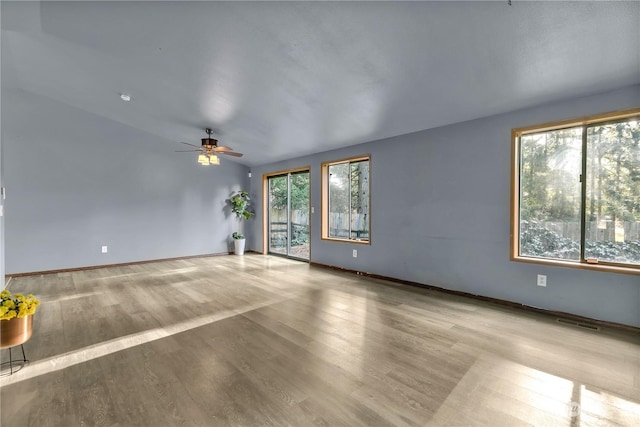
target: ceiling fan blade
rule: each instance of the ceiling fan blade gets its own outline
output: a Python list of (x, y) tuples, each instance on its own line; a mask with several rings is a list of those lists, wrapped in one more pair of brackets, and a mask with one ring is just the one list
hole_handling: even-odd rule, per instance
[(224, 151), (220, 151), (219, 154), (227, 155), (237, 157), (242, 157), (243, 155), (242, 153), (234, 152)]
[(233, 149), (227, 146), (217, 146), (212, 149), (217, 152), (229, 151), (233, 151)]
[(189, 143), (183, 142), (179, 142), (182, 144), (186, 145), (200, 149), (201, 149), (201, 146), (194, 145)]
[(200, 152), (203, 150), (176, 150), (173, 152)]

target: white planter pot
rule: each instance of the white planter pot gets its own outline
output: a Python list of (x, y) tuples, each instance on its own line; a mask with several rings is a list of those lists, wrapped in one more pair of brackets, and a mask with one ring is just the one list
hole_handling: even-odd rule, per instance
[(245, 246), (246, 239), (234, 239), (234, 251), (235, 255), (242, 255), (244, 254)]

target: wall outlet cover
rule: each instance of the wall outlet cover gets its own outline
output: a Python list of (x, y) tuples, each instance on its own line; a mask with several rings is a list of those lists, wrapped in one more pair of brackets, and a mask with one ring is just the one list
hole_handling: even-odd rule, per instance
[(537, 278), (537, 285), (542, 287), (546, 287), (547, 285), (547, 276), (545, 275), (538, 275)]

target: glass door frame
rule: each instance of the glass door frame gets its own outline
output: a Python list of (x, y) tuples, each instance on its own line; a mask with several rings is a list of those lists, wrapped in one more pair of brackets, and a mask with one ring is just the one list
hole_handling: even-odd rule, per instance
[[(281, 256), (301, 261), (310, 262), (311, 254), (311, 199), (311, 166), (307, 166), (298, 168), (263, 174), (263, 247), (262, 251), (264, 255), (271, 254)], [(289, 183), (287, 185), (287, 203), (288, 207), (287, 212), (288, 221), (287, 242), (287, 254), (269, 253), (270, 226), (269, 222), (270, 210), (270, 202), (269, 198), (270, 194), (269, 179), (280, 176), (285, 176), (289, 177), (294, 174), (305, 172), (309, 174), (309, 205), (308, 209), (309, 215), (309, 259), (300, 258), (290, 255), (291, 251), (291, 199), (290, 201), (291, 189)]]

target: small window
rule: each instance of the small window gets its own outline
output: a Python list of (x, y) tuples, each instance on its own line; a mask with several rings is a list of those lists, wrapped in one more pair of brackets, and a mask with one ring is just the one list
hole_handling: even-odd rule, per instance
[(323, 194), (322, 201), (322, 238), (354, 242), (369, 243), (370, 237), (370, 156), (365, 156), (337, 161), (322, 163), (322, 172)]
[(640, 109), (625, 112), (523, 129), (513, 130), (514, 156), (513, 160), (514, 174), (512, 202), (512, 258), (526, 261), (547, 262), (601, 269), (618, 269), (623, 272), (640, 273)]

